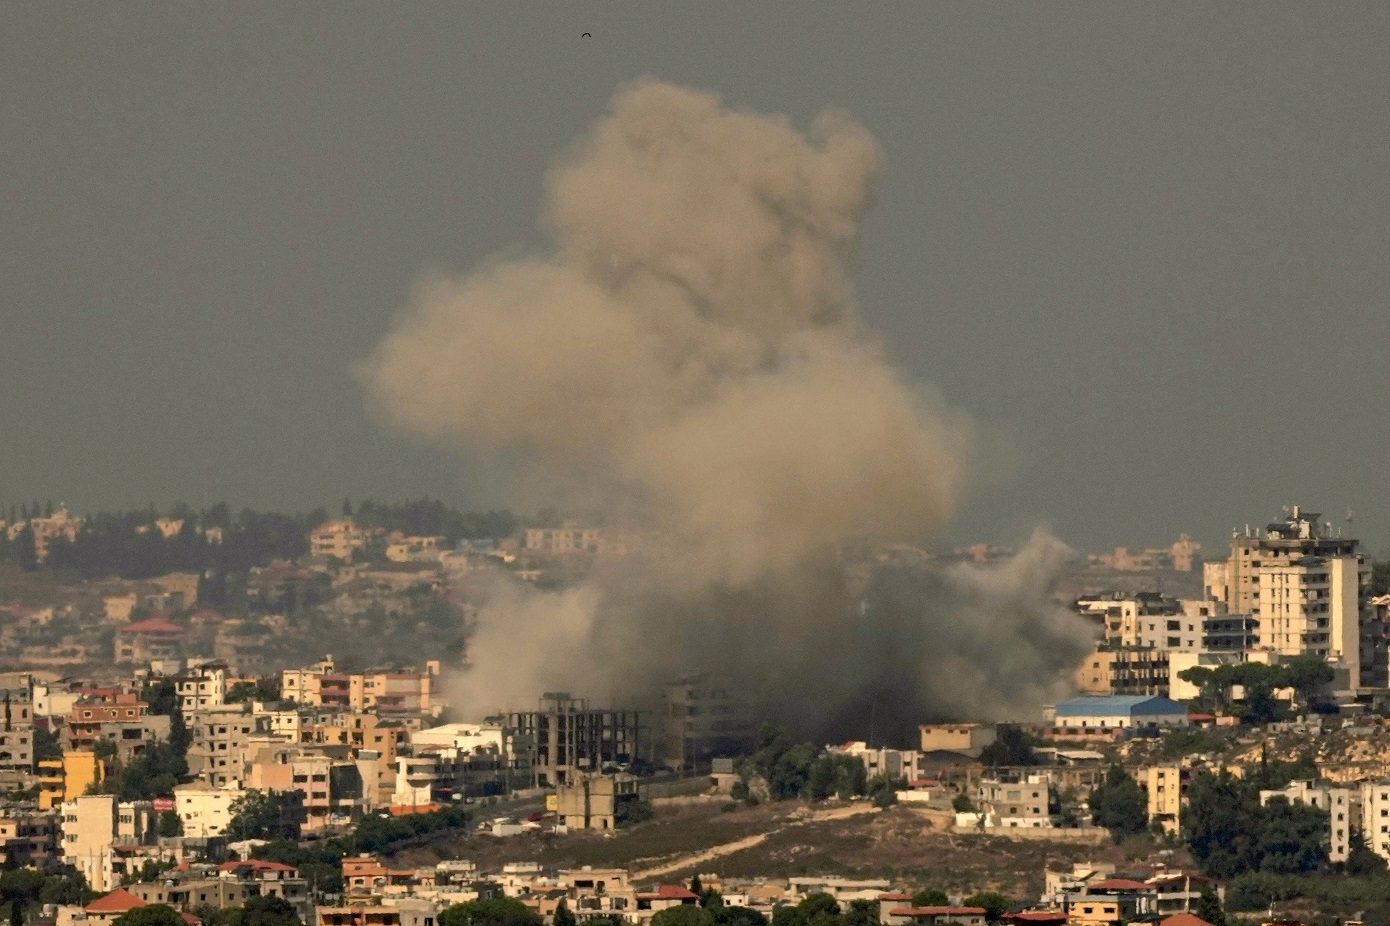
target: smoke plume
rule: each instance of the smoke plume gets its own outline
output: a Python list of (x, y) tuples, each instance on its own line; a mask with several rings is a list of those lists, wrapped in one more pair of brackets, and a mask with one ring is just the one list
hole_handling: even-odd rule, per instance
[(920, 541), (949, 522), (967, 477), (970, 425), (923, 385), (906, 380), (858, 321), (846, 277), (858, 223), (873, 194), (881, 157), (870, 133), (843, 113), (824, 112), (804, 135), (782, 118), (727, 109), (712, 95), (645, 80), (621, 89), (593, 131), (549, 171), (544, 222), (556, 245), (549, 255), (499, 261), (464, 276), (425, 283), (362, 371), (372, 405), (397, 426), (470, 453), (509, 455), (525, 484), (576, 487), (646, 533), (636, 554), (602, 564), (583, 586), (554, 594), (516, 587), (500, 589), (481, 613), (466, 685), (464, 710), (530, 703), (540, 691), (567, 687), (599, 697), (639, 695), (671, 675), (708, 668), (739, 677), (770, 711), (820, 732), (849, 728), (860, 710), (890, 720), (1014, 711), (1048, 696), (1053, 680), (1080, 657), (1086, 635), (1046, 603), (1063, 552), (1060, 543), (1039, 535), (1013, 564), (995, 570), (891, 568), (856, 588), (843, 567), (846, 544)]

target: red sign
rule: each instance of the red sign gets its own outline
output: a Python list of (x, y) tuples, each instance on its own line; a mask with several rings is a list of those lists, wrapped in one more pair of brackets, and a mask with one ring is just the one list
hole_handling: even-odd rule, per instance
[(167, 798), (155, 798), (152, 802), (154, 811), (160, 812), (173, 811), (175, 808), (175, 803), (173, 799)]

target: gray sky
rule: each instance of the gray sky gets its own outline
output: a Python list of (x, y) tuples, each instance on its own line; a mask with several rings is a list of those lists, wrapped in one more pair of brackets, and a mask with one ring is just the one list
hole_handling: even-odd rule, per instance
[(1079, 548), (1168, 543), (1182, 530), (1219, 545), (1232, 525), (1265, 521), (1296, 501), (1341, 519), (1349, 505), (1373, 552), (1390, 547), (1388, 235), (1390, 11), (1384, 4), (707, 4), (7, 4), (0, 15), (0, 499), (63, 498), (78, 509), (201, 501), (210, 466), (217, 496), (239, 505), (302, 507), (352, 497), (432, 494), (465, 504), (497, 501), (474, 465), (386, 429), (367, 415), (350, 370), (384, 335), (413, 282), (425, 271), (467, 268), (495, 254), (544, 246), (536, 224), (545, 166), (593, 122), (620, 83), (646, 74), (718, 92), (732, 105), (786, 113), (803, 129), (823, 106), (847, 108), (877, 136), (886, 157), (878, 204), (866, 224), (856, 281), (863, 314), (902, 363), (975, 418), (981, 430), (982, 476), (948, 540), (1015, 540), (1041, 521)]

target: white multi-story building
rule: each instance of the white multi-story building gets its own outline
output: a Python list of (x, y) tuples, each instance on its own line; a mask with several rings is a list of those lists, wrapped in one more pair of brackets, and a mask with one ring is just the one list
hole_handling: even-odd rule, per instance
[(175, 810), (180, 818), (184, 837), (210, 838), (224, 835), (233, 818), (232, 805), (245, 794), (238, 788), (215, 788), (197, 785), (181, 785), (174, 789)]
[(181, 709), (185, 715), (198, 710), (221, 707), (225, 702), (228, 668), (224, 663), (210, 663), (190, 666), (187, 672), (175, 679), (176, 692), (180, 700)]
[(1224, 568), (1203, 569), (1208, 594), (1227, 603), (1230, 614), (1251, 614), (1258, 622), (1258, 647), (1282, 656), (1317, 655), (1348, 670), (1348, 687), (1353, 691), (1361, 687), (1361, 617), (1367, 598), (1369, 572), (1357, 540), (1344, 537), (1319, 515), (1295, 506), (1285, 519), (1252, 531), (1248, 527), (1232, 539), (1232, 553)]
[(1367, 846), (1378, 855), (1390, 861), (1390, 778), (1376, 781), (1365, 781), (1360, 783), (1361, 814), (1362, 833)]
[(114, 795), (84, 795), (61, 805), (64, 861), (82, 872), (93, 890), (104, 892), (114, 889), (122, 872), (117, 865), (113, 849), (118, 844), (125, 846), (154, 844), (157, 835), (156, 814), (150, 801), (118, 803)]
[(1313, 806), (1327, 813), (1329, 817), (1329, 862), (1338, 863), (1347, 861), (1350, 849), (1350, 840), (1354, 819), (1354, 807), (1357, 795), (1353, 790), (1326, 783), (1319, 783), (1308, 780), (1291, 781), (1283, 790), (1260, 790), (1260, 801), (1263, 806), (1276, 797), (1284, 797), (1291, 803), (1300, 803)]
[(354, 552), (366, 545), (366, 534), (351, 518), (326, 522), (316, 527), (309, 535), (310, 555), (331, 557), (345, 561), (350, 561)]

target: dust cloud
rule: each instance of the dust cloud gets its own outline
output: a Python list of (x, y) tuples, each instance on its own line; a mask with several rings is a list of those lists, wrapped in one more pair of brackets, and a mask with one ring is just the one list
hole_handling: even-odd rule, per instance
[(731, 109), (709, 94), (648, 79), (619, 89), (606, 116), (547, 173), (544, 224), (555, 240), (552, 253), (493, 262), (461, 277), (424, 282), (360, 373), (373, 409), (396, 427), (469, 453), (513, 459), (517, 485), (545, 486), (602, 506), (645, 538), (630, 555), (601, 562), (583, 586), (557, 592), (501, 587), (482, 610), (456, 700), (465, 714), (530, 704), (541, 691), (567, 688), (602, 699), (642, 697), (676, 674), (707, 669), (734, 678), (772, 717), (812, 733), (860, 732), (869, 713), (884, 729), (934, 717), (1032, 712), (1086, 649), (1087, 633), (1050, 602), (1050, 586), (1066, 555), (1061, 543), (1038, 534), (1011, 564), (996, 568), (885, 567), (859, 588), (845, 576), (845, 547), (923, 541), (949, 522), (970, 474), (971, 425), (928, 387), (904, 377), (857, 316), (847, 278), (860, 219), (873, 196), (881, 155), (870, 133), (844, 113), (826, 112), (803, 135), (784, 118)]

